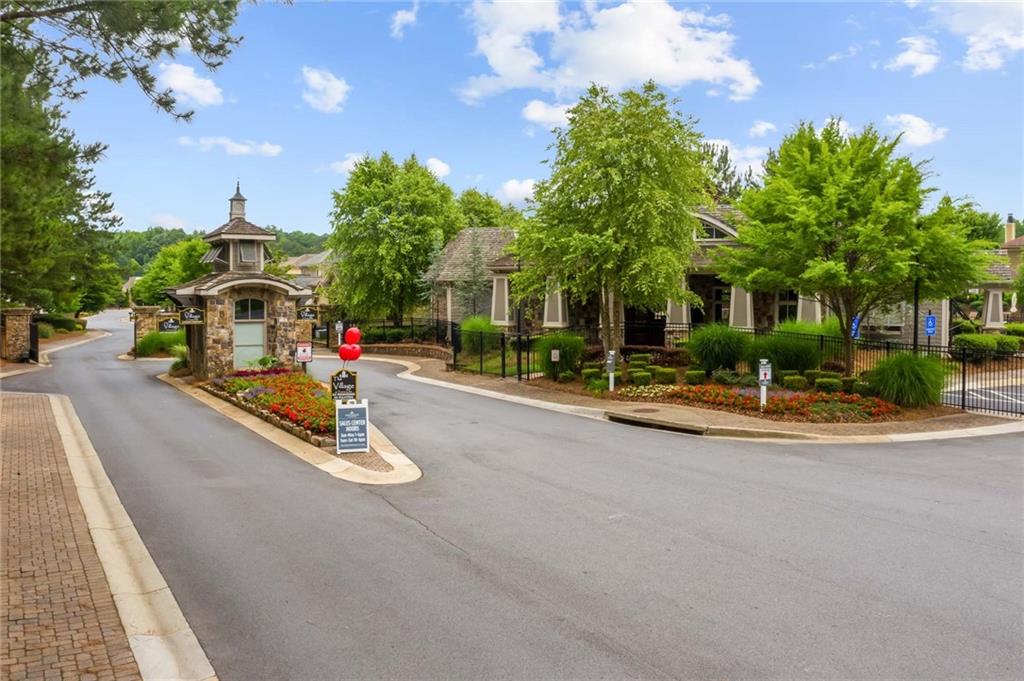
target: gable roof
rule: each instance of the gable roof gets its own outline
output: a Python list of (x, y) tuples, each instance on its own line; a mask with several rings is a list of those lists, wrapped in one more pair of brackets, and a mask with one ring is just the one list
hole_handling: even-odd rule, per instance
[(515, 230), (503, 227), (477, 227), (463, 229), (444, 247), (436, 264), (432, 279), (439, 282), (447, 282), (464, 281), (469, 277), (472, 270), (474, 245), (478, 246), (480, 255), (486, 267), (499, 264), (506, 258), (505, 249), (515, 237)]
[(210, 241), (221, 235), (246, 235), (267, 237), (267, 236), (276, 238), (274, 232), (255, 225), (240, 217), (236, 217), (228, 222), (213, 230), (203, 237), (205, 241)]
[(284, 260), (283, 265), (292, 268), (300, 268), (317, 266), (323, 263), (331, 254), (331, 250), (325, 250), (315, 253), (308, 253), (290, 257)]

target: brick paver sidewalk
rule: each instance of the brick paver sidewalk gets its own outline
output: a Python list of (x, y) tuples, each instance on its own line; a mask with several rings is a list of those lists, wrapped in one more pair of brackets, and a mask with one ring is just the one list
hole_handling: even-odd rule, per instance
[(140, 679), (139, 671), (120, 620), (82, 510), (48, 398), (42, 395), (0, 394), (0, 450), (2, 457), (0, 492), (2, 564), (0, 578), (3, 629), (0, 653), (2, 679), (76, 679)]

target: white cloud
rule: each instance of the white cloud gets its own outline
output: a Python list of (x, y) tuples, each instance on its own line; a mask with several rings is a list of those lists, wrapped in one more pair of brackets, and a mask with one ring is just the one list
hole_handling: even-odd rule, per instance
[(177, 141), (181, 146), (195, 146), (205, 153), (219, 146), (229, 155), (236, 156), (257, 155), (255, 156), (275, 157), (283, 151), (283, 146), (267, 142), (237, 141), (225, 136), (201, 137), (196, 140), (188, 136), (180, 136)]
[(937, 23), (956, 35), (964, 36), (967, 43), (967, 50), (961, 63), (964, 69), (970, 71), (999, 69), (1015, 53), (1024, 49), (1024, 13), (1019, 2), (977, 2), (973, 3), (935, 3), (929, 7)]
[(860, 45), (856, 44), (852, 44), (843, 52), (837, 52), (829, 54), (824, 60), (819, 63), (809, 63), (803, 64), (801, 68), (812, 70), (822, 68), (826, 65), (854, 57), (860, 53), (861, 49)]
[(449, 165), (436, 157), (429, 157), (425, 164), (430, 171), (438, 178), (443, 178), (449, 174), (451, 169)]
[(897, 41), (906, 48), (884, 66), (886, 70), (898, 70), (906, 68), (911, 68), (914, 77), (926, 74), (934, 70), (940, 60), (937, 43), (934, 39), (922, 36), (908, 36)]
[(348, 174), (352, 172), (358, 162), (366, 158), (367, 154), (363, 152), (350, 152), (345, 155), (344, 160), (336, 161), (329, 164), (329, 168), (334, 172), (341, 174)]
[(303, 65), (302, 70), (303, 81), (306, 87), (303, 91), (302, 97), (313, 109), (326, 113), (340, 112), (348, 93), (351, 88), (344, 79), (339, 78), (326, 69), (319, 69)]
[(170, 229), (187, 229), (187, 223), (184, 219), (174, 215), (166, 213), (157, 213), (150, 216), (150, 225), (155, 226), (164, 227)]
[(404, 36), (405, 28), (416, 24), (418, 16), (419, 0), (414, 0), (411, 8), (398, 10), (392, 15), (391, 34), (393, 38), (401, 40)]
[(533, 194), (535, 186), (535, 180), (531, 178), (521, 180), (517, 179), (510, 179), (503, 183), (497, 193), (497, 197), (503, 201), (521, 205), (531, 198)]
[(567, 113), (570, 106), (566, 105), (549, 104), (539, 100), (532, 100), (522, 109), (522, 115), (527, 121), (547, 127), (565, 127), (568, 123)]
[(777, 126), (771, 122), (760, 120), (756, 120), (748, 132), (750, 137), (764, 137), (767, 133), (777, 131)]
[(179, 100), (199, 107), (219, 105), (224, 101), (222, 91), (211, 79), (198, 76), (193, 68), (175, 63), (168, 64), (162, 63), (158, 66), (157, 86), (162, 89), (170, 89)]
[(723, 146), (728, 149), (730, 158), (733, 164), (741, 174), (750, 169), (755, 176), (761, 176), (763, 172), (762, 165), (769, 151), (769, 147), (751, 145), (745, 146), (737, 146), (727, 139), (718, 139), (713, 138), (704, 140), (706, 143), (718, 146)]
[(948, 129), (939, 127), (924, 119), (911, 114), (903, 113), (894, 115), (887, 115), (885, 119), (886, 123), (902, 134), (902, 142), (910, 146), (923, 146), (937, 142), (945, 138)]
[[(583, 11), (561, 16), (557, 3), (498, 3), (476, 0), (470, 13), (477, 39), (477, 52), (486, 58), (492, 72), (470, 78), (459, 91), (463, 99), (471, 104), (491, 95), (516, 88), (534, 88), (561, 94), (579, 91), (594, 81), (616, 90), (650, 79), (674, 89), (699, 80), (728, 88), (734, 101), (750, 98), (761, 84), (749, 62), (733, 56), (735, 37), (722, 28), (729, 23), (726, 15), (709, 15), (701, 10), (677, 9), (664, 0), (642, 2), (635, 0), (602, 9), (595, 3), (584, 3)], [(538, 41), (549, 46), (547, 60), (538, 52)]]

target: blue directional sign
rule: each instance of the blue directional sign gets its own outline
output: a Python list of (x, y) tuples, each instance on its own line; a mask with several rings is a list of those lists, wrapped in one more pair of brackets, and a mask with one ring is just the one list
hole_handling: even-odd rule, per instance
[(851, 326), (851, 337), (855, 339), (860, 338), (859, 330), (861, 319), (859, 315), (853, 318)]
[(926, 336), (932, 336), (936, 335), (937, 324), (935, 315), (927, 315), (925, 318), (925, 322), (924, 327)]

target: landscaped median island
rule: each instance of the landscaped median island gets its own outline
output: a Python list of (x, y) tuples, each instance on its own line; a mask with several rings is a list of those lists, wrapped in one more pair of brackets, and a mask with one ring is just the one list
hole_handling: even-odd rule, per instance
[(335, 445), (334, 433), (335, 425), (334, 402), (328, 390), (319, 382), (307, 374), (284, 367), (272, 367), (240, 370), (199, 385), (202, 389), (243, 409), (319, 447), (334, 451)]

